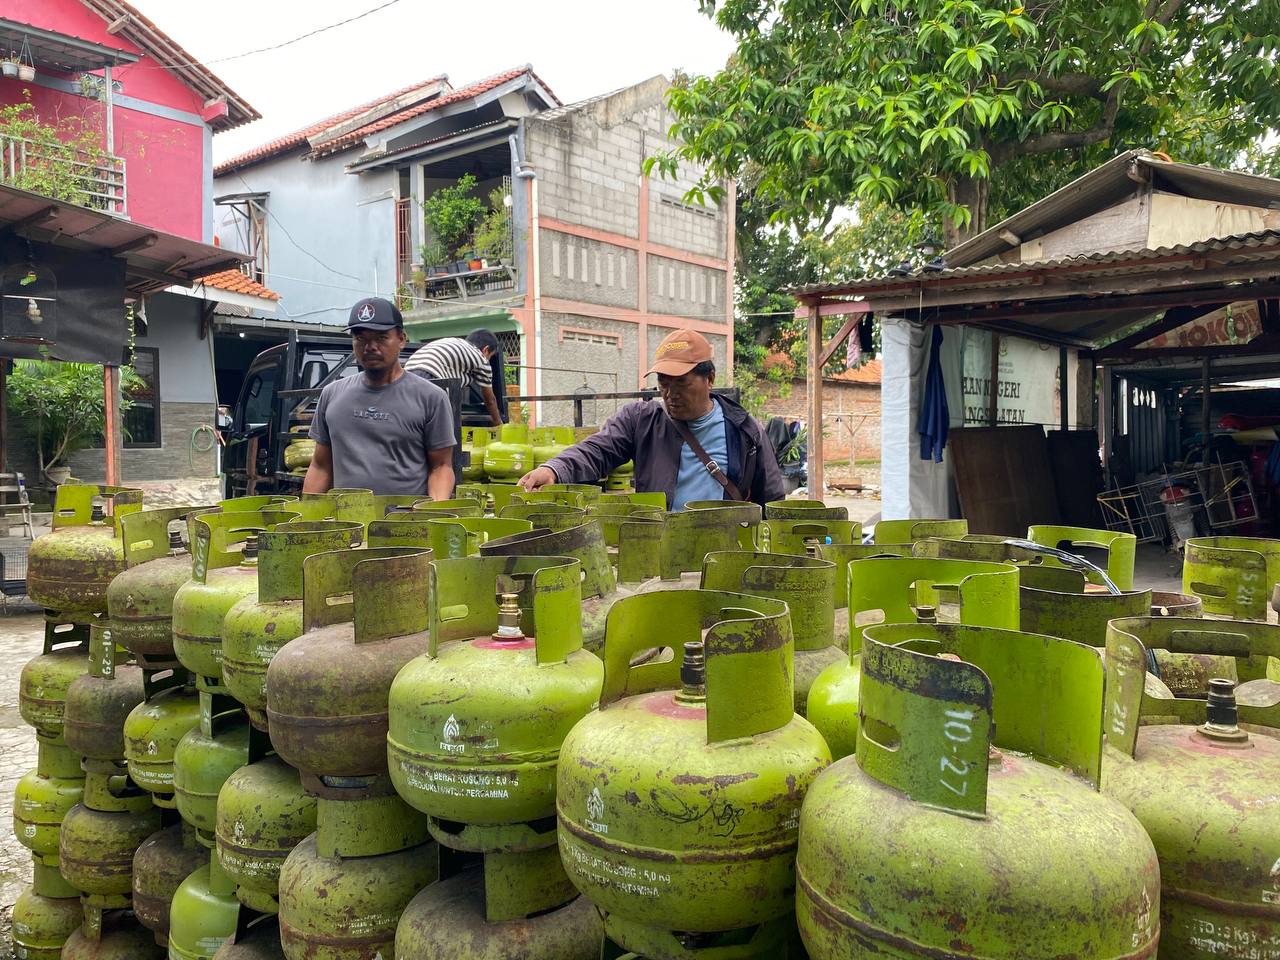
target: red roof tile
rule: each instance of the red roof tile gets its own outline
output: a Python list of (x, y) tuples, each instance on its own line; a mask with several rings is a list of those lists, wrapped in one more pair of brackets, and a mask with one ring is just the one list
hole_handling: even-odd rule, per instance
[(344, 134), (334, 139), (317, 144), (315, 151), (317, 155), (334, 152), (361, 141), (372, 135), (436, 110), (480, 95), (518, 78), (527, 73), (540, 83), (558, 105), (562, 103), (529, 66), (525, 65), (490, 77), (467, 86), (453, 90), (435, 99), (414, 105)]
[(210, 287), (230, 292), (256, 297), (277, 302), (281, 296), (236, 269), (229, 269), (198, 279), (197, 283)]
[(323, 119), (238, 155), (217, 165), (214, 170), (215, 177), (269, 158), (298, 147), (307, 145), (310, 139), (333, 126), (352, 119), (367, 111), (416, 89), (435, 83), (447, 83), (447, 75), (440, 75), (405, 87)]

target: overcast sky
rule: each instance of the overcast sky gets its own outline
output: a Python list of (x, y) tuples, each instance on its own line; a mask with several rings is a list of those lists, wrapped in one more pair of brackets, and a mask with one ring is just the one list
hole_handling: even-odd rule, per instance
[(387, 0), (223, 0), (213, 5), (174, 0), (132, 0), (143, 13), (256, 107), (264, 119), (213, 137), (216, 162), (326, 116), (423, 79), (445, 72), (456, 87), (528, 62), (563, 101), (570, 103), (680, 68), (695, 73), (713, 72), (734, 48), (730, 38), (699, 12), (696, 0), (646, 0), (643, 4), (618, 0), (401, 0), (360, 20), (270, 52), (219, 62), (224, 58), (291, 39), (372, 9)]

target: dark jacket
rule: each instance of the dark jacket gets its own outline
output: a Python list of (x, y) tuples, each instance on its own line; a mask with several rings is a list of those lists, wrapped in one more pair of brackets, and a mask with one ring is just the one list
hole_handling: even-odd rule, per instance
[[(683, 441), (662, 405), (656, 401), (637, 401), (627, 405), (606, 421), (599, 431), (573, 446), (547, 463), (561, 483), (594, 483), (628, 460), (635, 462), (635, 487), (638, 492), (665, 492), (669, 505), (674, 501)], [(728, 454), (728, 475), (746, 499), (760, 504), (784, 498), (784, 488), (772, 446), (758, 423), (738, 404), (722, 396), (712, 396), (723, 407)]]

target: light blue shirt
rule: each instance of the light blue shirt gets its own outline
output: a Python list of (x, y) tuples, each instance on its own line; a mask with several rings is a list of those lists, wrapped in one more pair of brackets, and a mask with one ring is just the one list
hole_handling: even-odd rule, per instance
[[(673, 510), (683, 510), (687, 502), (702, 500), (723, 500), (726, 495), (724, 488), (707, 470), (703, 463), (686, 443), (682, 443)], [(688, 422), (690, 430), (706, 452), (727, 474), (728, 466), (728, 454), (725, 421), (723, 409), (713, 398), (711, 411), (702, 417)]]

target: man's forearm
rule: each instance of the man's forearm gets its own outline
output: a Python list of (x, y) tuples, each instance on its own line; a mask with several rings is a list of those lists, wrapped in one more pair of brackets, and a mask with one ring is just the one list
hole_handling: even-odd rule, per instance
[(492, 388), (484, 387), (482, 391), (483, 398), (488, 412), (491, 418), (493, 426), (500, 427), (503, 423), (500, 410), (497, 403), (496, 396)]
[(325, 493), (332, 489), (333, 485), (332, 469), (321, 467), (313, 460), (309, 466), (303, 482), (302, 493), (317, 494)]
[(454, 491), (455, 476), (451, 465), (440, 467), (434, 467), (429, 470), (427, 484), (427, 492), (431, 499), (436, 501), (450, 499)]

